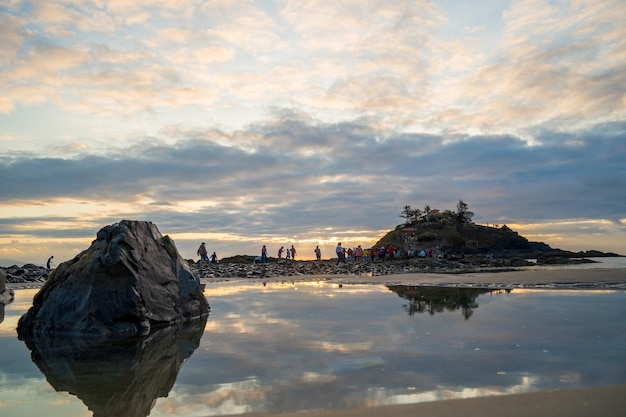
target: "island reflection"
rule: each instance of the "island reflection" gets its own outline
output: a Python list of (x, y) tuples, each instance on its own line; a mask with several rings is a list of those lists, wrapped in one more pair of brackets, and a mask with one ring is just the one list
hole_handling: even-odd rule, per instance
[(70, 337), (32, 336), (23, 339), (31, 354), (31, 358), (46, 378), (49, 384), (58, 392), (67, 392), (76, 396), (93, 412), (93, 416), (142, 417), (148, 416), (158, 397), (167, 397), (183, 364), (198, 347), (205, 328), (208, 315), (193, 322), (157, 329), (148, 336), (117, 340), (113, 339)]
[(401, 297), (407, 299), (409, 303), (402, 306), (410, 317), (418, 313), (427, 313), (432, 315), (446, 311), (452, 312), (460, 309), (463, 317), (467, 320), (473, 315), (474, 309), (478, 308), (477, 298), (483, 294), (501, 293), (503, 292), (510, 293), (511, 289), (499, 290), (472, 288), (442, 287), (430, 286), (416, 286), (392, 285), (386, 287)]

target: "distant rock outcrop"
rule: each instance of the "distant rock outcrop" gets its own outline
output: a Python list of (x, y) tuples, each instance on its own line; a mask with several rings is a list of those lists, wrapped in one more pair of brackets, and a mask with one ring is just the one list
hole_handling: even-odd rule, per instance
[(14, 265), (6, 268), (0, 268), (6, 275), (7, 283), (32, 283), (37, 285), (45, 282), (49, 275), (49, 271), (47, 268), (28, 263), (21, 266)]
[(392, 245), (398, 249), (404, 249), (410, 245), (414, 249), (438, 248), (446, 253), (463, 254), (488, 254), (500, 258), (510, 258), (515, 257), (529, 259), (556, 256), (563, 258), (601, 257), (617, 257), (621, 255), (613, 253), (605, 253), (593, 250), (582, 252), (574, 252), (553, 248), (542, 242), (532, 242), (505, 225), (497, 227), (485, 226), (470, 223), (458, 228), (453, 225), (437, 222), (407, 224), (399, 225), (380, 239), (374, 246), (378, 247)]
[(191, 320), (209, 314), (209, 305), (203, 294), (199, 280), (179, 254), (173, 241), (167, 236), (163, 236), (152, 222), (124, 220), (118, 223), (102, 228), (89, 248), (78, 255), (72, 260), (62, 263), (52, 272), (44, 285), (34, 298), (32, 307), (18, 321), (18, 334), (81, 334), (103, 336), (123, 333), (130, 334), (148, 334), (152, 327)]

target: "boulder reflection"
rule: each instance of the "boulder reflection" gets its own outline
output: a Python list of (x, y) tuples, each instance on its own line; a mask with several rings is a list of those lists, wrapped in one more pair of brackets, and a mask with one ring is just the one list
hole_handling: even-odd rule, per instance
[(501, 290), (497, 290), (473, 288), (456, 288), (450, 287), (416, 286), (392, 285), (387, 287), (401, 297), (408, 300), (409, 304), (402, 305), (404, 309), (411, 317), (417, 313), (427, 313), (431, 315), (447, 311), (452, 312), (460, 309), (465, 320), (471, 317), (475, 309), (479, 306), (476, 300), (482, 294), (502, 293), (503, 292), (510, 293), (511, 289)]
[(192, 322), (158, 329), (148, 336), (128, 339), (99, 339), (39, 336), (28, 337), (23, 339), (30, 351), (32, 359), (55, 390), (60, 392), (65, 391), (77, 396), (92, 411), (94, 416), (144, 417), (148, 415), (159, 397), (166, 397), (174, 384), (182, 364), (189, 358), (199, 345), (207, 320), (207, 315)]

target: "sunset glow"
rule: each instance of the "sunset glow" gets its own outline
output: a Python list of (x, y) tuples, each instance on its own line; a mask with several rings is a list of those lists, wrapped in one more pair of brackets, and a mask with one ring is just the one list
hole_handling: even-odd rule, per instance
[(485, 0), (479, 4), (444, 1), (176, 1), (49, 1), (13, 0), (0, 3), (0, 259), (42, 264), (52, 253), (60, 262), (87, 248), (100, 228), (124, 219), (153, 221), (164, 235), (171, 235), (184, 258), (193, 258), (201, 240), (220, 257), (258, 253), (265, 243), (273, 257), (280, 245), (296, 245), (299, 259), (312, 259), (317, 244), (329, 258), (338, 239), (348, 246), (368, 246), (397, 225), (404, 205), (453, 210), (459, 198), (467, 202), (477, 224), (505, 224), (531, 240), (574, 251), (594, 249), (626, 254), (626, 3), (622, 1)]

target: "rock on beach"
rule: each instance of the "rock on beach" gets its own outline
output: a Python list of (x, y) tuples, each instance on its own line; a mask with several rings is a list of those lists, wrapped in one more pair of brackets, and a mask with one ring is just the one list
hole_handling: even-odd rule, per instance
[(209, 308), (198, 278), (179, 254), (173, 241), (167, 236), (163, 236), (152, 222), (123, 220), (118, 223), (102, 228), (89, 248), (70, 260), (59, 265), (50, 275), (33, 300), (33, 306), (18, 321), (18, 334), (77, 334), (101, 336), (115, 334), (147, 334), (151, 327), (192, 320), (208, 314)]

